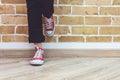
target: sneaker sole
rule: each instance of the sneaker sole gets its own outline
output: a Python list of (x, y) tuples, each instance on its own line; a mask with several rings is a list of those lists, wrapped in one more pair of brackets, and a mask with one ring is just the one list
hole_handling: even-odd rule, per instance
[(34, 66), (40, 66), (44, 64), (44, 61), (39, 61), (35, 60), (37, 61), (30, 61), (30, 64)]

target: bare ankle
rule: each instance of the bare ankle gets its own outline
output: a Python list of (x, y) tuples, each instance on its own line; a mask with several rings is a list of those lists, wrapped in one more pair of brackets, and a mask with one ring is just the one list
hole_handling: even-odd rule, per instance
[(42, 48), (42, 44), (40, 43), (34, 43), (35, 47), (37, 47)]

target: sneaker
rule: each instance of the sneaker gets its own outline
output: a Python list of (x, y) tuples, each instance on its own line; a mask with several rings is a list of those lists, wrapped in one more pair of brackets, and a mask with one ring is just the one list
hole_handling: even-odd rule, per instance
[(46, 36), (53, 36), (55, 31), (54, 23), (54, 19), (52, 15), (50, 18), (48, 18), (43, 16), (43, 27), (45, 28), (45, 32)]
[(44, 59), (43, 55), (44, 51), (42, 48), (35, 47), (35, 54), (31, 61), (30, 62), (31, 65), (35, 65), (38, 66), (43, 64), (44, 63)]

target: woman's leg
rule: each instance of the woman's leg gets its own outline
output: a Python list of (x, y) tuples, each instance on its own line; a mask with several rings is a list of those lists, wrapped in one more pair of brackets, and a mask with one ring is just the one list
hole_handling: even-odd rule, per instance
[(45, 29), (44, 28), (46, 36), (53, 36), (55, 31), (54, 23), (54, 19), (53, 15), (54, 11), (54, 0), (44, 0), (43, 14), (43, 26)]
[(28, 19), (29, 33), (29, 42), (32, 43), (39, 43), (44, 42), (45, 38), (43, 34), (42, 19), (43, 7), (42, 9), (43, 5), (43, 1), (45, 0), (27, 0), (27, 9)]
[(27, 9), (28, 19), (29, 33), (29, 43), (34, 43), (35, 47), (35, 52), (33, 57), (31, 61), (30, 59), (30, 64), (35, 65), (42, 65), (44, 63), (44, 59), (43, 55), (44, 51), (42, 48), (42, 46), (41, 42), (44, 42), (45, 38), (43, 34), (42, 20), (43, 6), (43, 1), (45, 0), (26, 0), (27, 4)]
[(48, 18), (49, 18), (53, 15), (54, 11), (54, 0), (44, 0), (44, 6), (43, 4), (44, 8), (43, 11), (43, 15)]

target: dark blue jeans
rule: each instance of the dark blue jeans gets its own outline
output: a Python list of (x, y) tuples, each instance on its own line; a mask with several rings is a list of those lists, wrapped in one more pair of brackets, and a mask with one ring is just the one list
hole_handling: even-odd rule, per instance
[(29, 28), (28, 26), (29, 38), (29, 43), (39, 43), (44, 42), (45, 38), (43, 34), (42, 19), (42, 15), (43, 15), (48, 18), (49, 18), (53, 15), (54, 11), (54, 6), (53, 8), (54, 0), (26, 0), (27, 6), (27, 10), (28, 20), (28, 24)]

